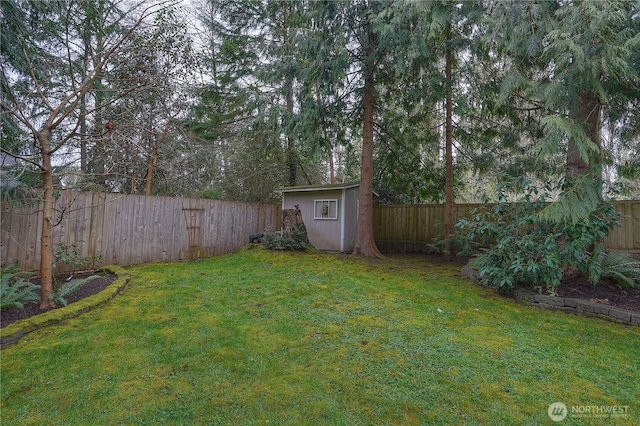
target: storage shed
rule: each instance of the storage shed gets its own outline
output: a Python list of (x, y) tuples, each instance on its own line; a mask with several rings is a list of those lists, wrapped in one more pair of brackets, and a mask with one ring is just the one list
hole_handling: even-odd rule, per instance
[(319, 250), (343, 252), (347, 253), (352, 252), (355, 247), (359, 190), (359, 183), (340, 184), (313, 186), (303, 186), (289, 187), (282, 189), (282, 209), (294, 209), (297, 204), (300, 209), (310, 243)]

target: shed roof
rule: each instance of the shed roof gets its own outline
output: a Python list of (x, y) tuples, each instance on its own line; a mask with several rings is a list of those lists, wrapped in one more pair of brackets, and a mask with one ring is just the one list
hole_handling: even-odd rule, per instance
[(286, 187), (279, 190), (282, 192), (308, 192), (315, 191), (338, 190), (348, 189), (352, 188), (359, 187), (359, 183), (343, 183), (339, 184), (313, 185)]

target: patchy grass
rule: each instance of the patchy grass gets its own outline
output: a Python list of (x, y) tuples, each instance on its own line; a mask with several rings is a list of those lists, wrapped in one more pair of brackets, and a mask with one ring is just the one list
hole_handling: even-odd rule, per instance
[(1, 406), (3, 424), (271, 424), (308, 425), (423, 424), (553, 424), (546, 412), (551, 402), (562, 401), (568, 406), (628, 406), (625, 417), (600, 419), (570, 416), (562, 424), (640, 424), (640, 329), (592, 319), (533, 309), (499, 297), (459, 276), (459, 266), (427, 264), (421, 259), (391, 258), (375, 261), (318, 253), (292, 254), (256, 250), (190, 263), (148, 265), (128, 269), (132, 282), (119, 296), (101, 308), (57, 326), (32, 333), (1, 352)]

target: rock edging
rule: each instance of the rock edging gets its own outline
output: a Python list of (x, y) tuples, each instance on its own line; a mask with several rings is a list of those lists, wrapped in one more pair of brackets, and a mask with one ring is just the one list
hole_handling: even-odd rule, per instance
[[(557, 310), (572, 314), (600, 317), (601, 318), (636, 326), (640, 326), (640, 312), (633, 311), (587, 300), (539, 294), (526, 288), (518, 287), (511, 290), (509, 293), (516, 301), (528, 304), (532, 306), (544, 309)], [(480, 282), (480, 274), (468, 264), (462, 268), (461, 272), (470, 279), (478, 283)]]
[(17, 321), (0, 330), (0, 349), (17, 342), (27, 334), (51, 325), (59, 324), (65, 320), (73, 318), (98, 307), (114, 298), (119, 293), (123, 290), (130, 281), (130, 276), (123, 268), (116, 266), (108, 266), (101, 269), (117, 276), (115, 281), (99, 293), (96, 294), (77, 302), (61, 308), (48, 311), (39, 315)]

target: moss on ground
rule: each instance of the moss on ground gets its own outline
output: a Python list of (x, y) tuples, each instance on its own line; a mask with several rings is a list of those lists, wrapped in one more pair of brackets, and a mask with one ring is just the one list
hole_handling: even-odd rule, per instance
[(0, 345), (5, 346), (14, 343), (27, 334), (32, 332), (61, 322), (68, 319), (73, 318), (99, 306), (107, 302), (117, 295), (127, 284), (130, 278), (124, 269), (117, 266), (109, 266), (101, 269), (107, 272), (118, 276), (118, 278), (105, 289), (99, 293), (64, 307), (48, 311), (42, 314), (14, 322), (6, 327), (0, 329)]
[(311, 424), (351, 425), (384, 424), (553, 424), (546, 412), (550, 404), (559, 400), (569, 406), (630, 406), (625, 418), (591, 419), (568, 417), (563, 424), (640, 424), (639, 372), (640, 330), (603, 321), (538, 310), (501, 298), (459, 276), (459, 266), (444, 264), (432, 265), (421, 259), (387, 258), (376, 261), (319, 253), (277, 253), (255, 250), (190, 263), (147, 265), (128, 269), (132, 283), (113, 301), (59, 326), (33, 332), (2, 352), (2, 415), (7, 424)]

